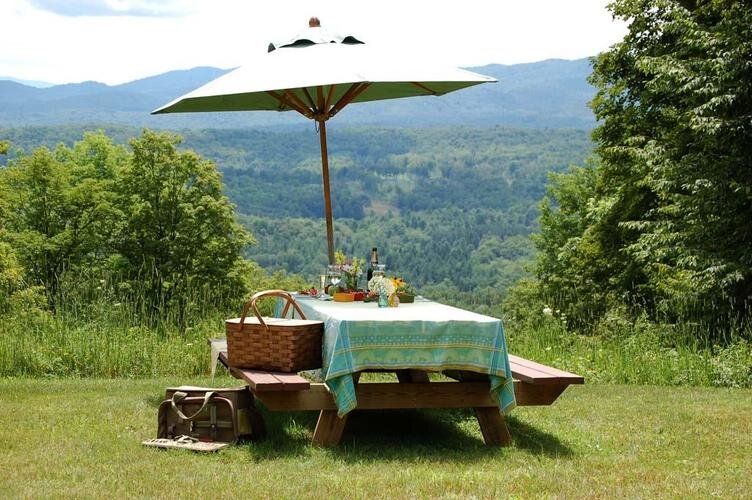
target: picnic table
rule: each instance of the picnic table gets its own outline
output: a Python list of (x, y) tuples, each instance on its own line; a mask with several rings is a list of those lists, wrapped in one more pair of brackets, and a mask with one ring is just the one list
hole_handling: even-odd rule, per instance
[[(585, 383), (582, 377), (511, 355), (507, 351), (501, 320), (420, 298), (411, 304), (403, 304), (396, 308), (378, 308), (375, 303), (322, 301), (312, 297), (296, 295), (296, 300), (308, 319), (324, 321), (323, 368), (316, 375), (324, 382), (316, 383), (297, 375), (229, 367), (221, 340), (212, 340), (219, 361), (226, 365), (234, 376), (245, 381), (256, 399), (272, 411), (320, 411), (312, 443), (322, 446), (336, 445), (340, 441), (350, 410), (363, 409), (473, 408), (487, 445), (509, 445), (512, 441), (503, 417), (517, 405), (549, 405), (571, 384)], [(395, 372), (398, 383), (369, 382), (360, 384), (361, 372)], [(440, 372), (449, 377), (446, 381), (429, 381), (428, 372)]]

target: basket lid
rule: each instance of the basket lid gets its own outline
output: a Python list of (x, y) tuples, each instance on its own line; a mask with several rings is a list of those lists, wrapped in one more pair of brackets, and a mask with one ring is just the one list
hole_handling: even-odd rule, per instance
[[(263, 317), (264, 322), (270, 327), (281, 326), (287, 327), (304, 326), (315, 325), (319, 324), (323, 325), (323, 321), (313, 320), (293, 319), (285, 318)], [(259, 325), (260, 323), (257, 317), (250, 316), (245, 318), (244, 324)], [(225, 321), (226, 324), (239, 324), (241, 318), (232, 318)]]

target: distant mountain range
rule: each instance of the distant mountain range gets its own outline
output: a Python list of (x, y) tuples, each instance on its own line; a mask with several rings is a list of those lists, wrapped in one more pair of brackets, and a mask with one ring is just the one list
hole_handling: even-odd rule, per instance
[[(595, 92), (586, 80), (591, 70), (588, 59), (574, 60), (548, 60), (534, 63), (510, 65), (490, 65), (468, 69), (498, 78), (499, 83), (481, 85), (440, 97), (424, 97), (359, 104), (347, 107), (336, 119), (338, 124), (357, 125), (418, 126), (453, 125), (500, 125), (512, 127), (551, 128), (591, 128), (595, 122), (587, 103)], [(174, 129), (260, 127), (303, 124), (307, 121), (295, 113), (258, 112), (240, 113), (196, 113), (150, 116), (150, 111), (230, 70), (209, 67), (199, 67), (188, 70), (173, 71), (111, 87), (97, 81), (40, 87), (0, 78), (0, 127), (71, 124), (120, 124)]]
[(55, 84), (43, 81), (31, 80), (18, 79), (13, 77), (0, 75), (0, 81), (8, 80), (14, 82), (33, 87), (42, 88), (50, 87), (55, 85)]

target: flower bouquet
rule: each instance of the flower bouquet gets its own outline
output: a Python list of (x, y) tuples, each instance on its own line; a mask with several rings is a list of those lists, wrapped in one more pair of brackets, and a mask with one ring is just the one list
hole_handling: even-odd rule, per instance
[(358, 284), (359, 279), (362, 274), (365, 261), (356, 257), (349, 258), (341, 251), (335, 251), (335, 262), (334, 266), (340, 274), (342, 278), (341, 284), (336, 288), (334, 293), (330, 292), (336, 300), (343, 301), (362, 300), (363, 296), (363, 292), (359, 291)]
[(362, 274), (365, 261), (366, 260), (355, 257), (349, 258), (341, 251), (335, 251), (335, 264), (336, 266), (342, 274), (344, 284), (343, 291), (354, 292), (358, 290), (358, 283), (359, 279)]
[(413, 303), (415, 298), (416, 292), (413, 286), (409, 284), (400, 277), (394, 277), (390, 278), (392, 282), (396, 293), (401, 303)]
[(393, 282), (391, 279), (384, 276), (379, 275), (374, 277), (368, 282), (369, 292), (368, 298), (373, 299), (378, 299), (378, 303), (379, 307), (386, 307), (390, 298), (395, 294), (395, 287)]

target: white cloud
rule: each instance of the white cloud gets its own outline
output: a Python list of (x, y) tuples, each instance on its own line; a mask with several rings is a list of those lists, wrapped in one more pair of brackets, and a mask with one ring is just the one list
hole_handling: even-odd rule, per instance
[[(379, 44), (400, 51), (422, 52), (423, 56), (460, 66), (528, 62), (549, 58), (573, 59), (593, 55), (619, 40), (625, 31), (623, 24), (613, 22), (605, 7), (609, 0), (578, 0), (574, 3), (555, 0), (495, 0), (465, 0), (461, 2), (430, 4), (397, 0), (382, 0), (376, 4), (341, 0), (278, 0), (274, 2), (253, 2), (234, 0), (159, 1), (153, 0), (66, 1), (34, 0), (35, 5), (46, 4), (47, 10), (40, 9), (23, 0), (1, 0), (0, 5), (0, 73), (19, 78), (63, 82), (95, 80), (111, 84), (123, 82), (171, 70), (204, 65), (228, 68), (242, 64), (252, 53), (265, 51), (268, 43), (304, 29), (310, 16), (317, 15), (324, 26), (345, 34), (351, 33), (370, 44)], [(86, 5), (103, 4), (120, 15), (61, 15), (48, 8), (53, 4), (76, 4), (81, 13)], [(157, 12), (149, 17), (126, 12)]]
[(63, 16), (77, 17), (84, 16), (125, 16), (148, 17), (174, 16), (180, 12), (178, 5), (172, 0), (29, 0), (30, 4), (39, 9), (47, 11)]

